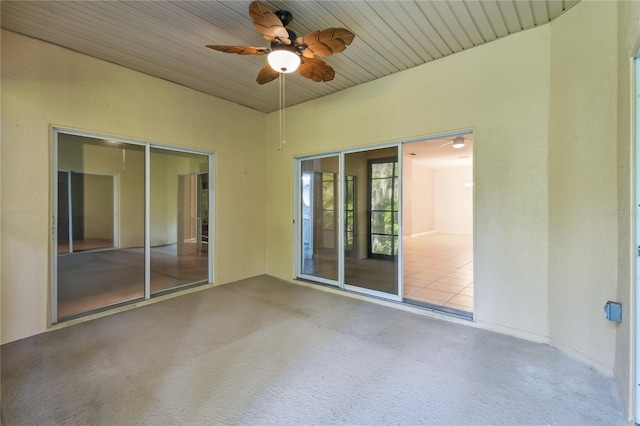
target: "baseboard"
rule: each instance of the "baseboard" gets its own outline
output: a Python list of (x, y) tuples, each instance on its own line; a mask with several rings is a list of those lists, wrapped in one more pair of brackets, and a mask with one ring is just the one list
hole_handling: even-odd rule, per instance
[(432, 234), (436, 233), (436, 231), (434, 230), (430, 231), (422, 232), (419, 233), (411, 234), (410, 237), (417, 237)]
[(547, 344), (550, 345), (550, 340), (548, 336), (524, 330), (501, 325), (493, 323), (484, 322), (480, 321), (475, 324), (476, 327), (502, 334), (529, 341), (537, 343)]
[(550, 344), (569, 356), (583, 363), (588, 365), (603, 374), (613, 379), (614, 377), (614, 368), (605, 364), (598, 360), (582, 352), (555, 339), (550, 339)]

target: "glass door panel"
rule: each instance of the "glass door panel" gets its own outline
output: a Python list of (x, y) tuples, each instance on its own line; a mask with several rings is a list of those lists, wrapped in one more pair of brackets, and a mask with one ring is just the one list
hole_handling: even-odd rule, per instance
[(150, 148), (150, 288), (152, 294), (176, 288), (181, 286), (208, 281), (208, 224), (209, 220), (208, 201), (208, 156), (200, 154), (182, 152), (156, 148)]
[(398, 270), (398, 182), (397, 147), (372, 150), (345, 154), (345, 175), (353, 177), (354, 201), (351, 205), (348, 195), (349, 189), (345, 197), (345, 222), (349, 221), (350, 211), (353, 216), (353, 249), (345, 251), (345, 285), (364, 289), (368, 293), (399, 297)]
[(300, 256), (300, 271), (302, 275), (324, 279), (325, 281), (334, 284), (338, 279), (338, 258), (339, 212), (336, 208), (339, 197), (339, 160), (337, 156), (305, 160), (301, 162), (300, 209), (301, 217), (299, 233), (301, 246), (298, 251)]
[(345, 257), (351, 256), (355, 250), (355, 228), (356, 224), (355, 220), (356, 202), (356, 189), (355, 176), (347, 175), (345, 177), (345, 213), (344, 243)]
[(58, 176), (57, 199), (57, 219), (56, 298), (57, 320), (70, 318), (89, 311), (144, 297), (144, 147), (132, 144), (118, 143), (102, 139), (59, 133), (57, 140)]
[(369, 219), (370, 227), (369, 250), (369, 258), (379, 258), (392, 257), (397, 255), (398, 245), (398, 190), (397, 157), (369, 160)]

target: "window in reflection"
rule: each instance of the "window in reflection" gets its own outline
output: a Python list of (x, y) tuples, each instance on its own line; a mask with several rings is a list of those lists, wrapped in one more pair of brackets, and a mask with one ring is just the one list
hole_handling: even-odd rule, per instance
[(338, 167), (339, 163), (338, 156), (301, 161), (301, 219), (300, 239), (301, 245), (299, 252), (301, 256), (301, 274), (317, 277), (333, 281), (338, 280), (338, 212), (336, 208), (338, 197)]
[[(299, 172), (300, 227), (298, 231), (299, 245), (297, 251), (300, 277), (319, 282), (341, 286), (351, 290), (399, 300), (398, 260), (399, 204), (398, 146), (344, 154), (344, 167), (340, 170), (340, 155), (301, 160)], [(344, 259), (344, 269), (339, 268)]]
[(397, 157), (369, 160), (369, 198), (370, 202), (369, 213), (370, 232), (369, 245), (369, 257), (382, 258), (397, 255), (398, 247), (398, 170)]
[(345, 228), (344, 232), (345, 234), (345, 256), (347, 257), (352, 256), (355, 251), (355, 228), (356, 224), (355, 221), (356, 189), (355, 176), (347, 175), (345, 178)]
[(345, 154), (345, 175), (353, 177), (353, 202), (345, 195), (345, 221), (348, 225), (347, 216), (353, 215), (353, 240), (355, 245), (350, 256), (345, 257), (345, 284), (359, 288), (392, 295), (398, 295), (398, 187), (397, 147), (365, 151)]

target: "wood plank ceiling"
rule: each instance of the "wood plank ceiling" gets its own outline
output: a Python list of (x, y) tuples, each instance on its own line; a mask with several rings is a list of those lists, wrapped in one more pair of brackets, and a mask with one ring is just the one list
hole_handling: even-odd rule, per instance
[[(205, 47), (209, 44), (268, 46), (254, 27), (248, 15), (249, 1), (108, 1), (23, 1), (1, 0), (0, 7), (2, 28), (56, 44), (85, 54), (176, 83), (266, 113), (278, 110), (278, 80), (261, 86), (254, 81), (266, 58), (258, 56), (239, 56), (214, 51)], [(345, 51), (324, 59), (336, 70), (335, 80), (318, 84), (295, 73), (288, 75), (286, 81), (286, 105), (291, 106), (407, 69), (528, 29), (548, 23), (576, 4), (579, 0), (439, 0), (353, 1), (337, 0), (303, 1), (264, 1), (272, 10), (283, 9), (290, 11), (295, 19), (288, 27), (299, 35), (330, 27), (344, 27), (355, 33), (356, 39)]]

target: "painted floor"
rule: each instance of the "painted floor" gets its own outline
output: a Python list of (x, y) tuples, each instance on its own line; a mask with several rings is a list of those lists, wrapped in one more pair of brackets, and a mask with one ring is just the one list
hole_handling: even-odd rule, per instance
[(190, 294), (2, 345), (2, 424), (48, 424), (125, 425), (137, 424), (190, 425), (238, 424), (243, 425), (393, 424), (410, 425), (625, 425), (613, 381), (550, 346), (527, 341), (286, 282), (267, 276), (260, 276)]

